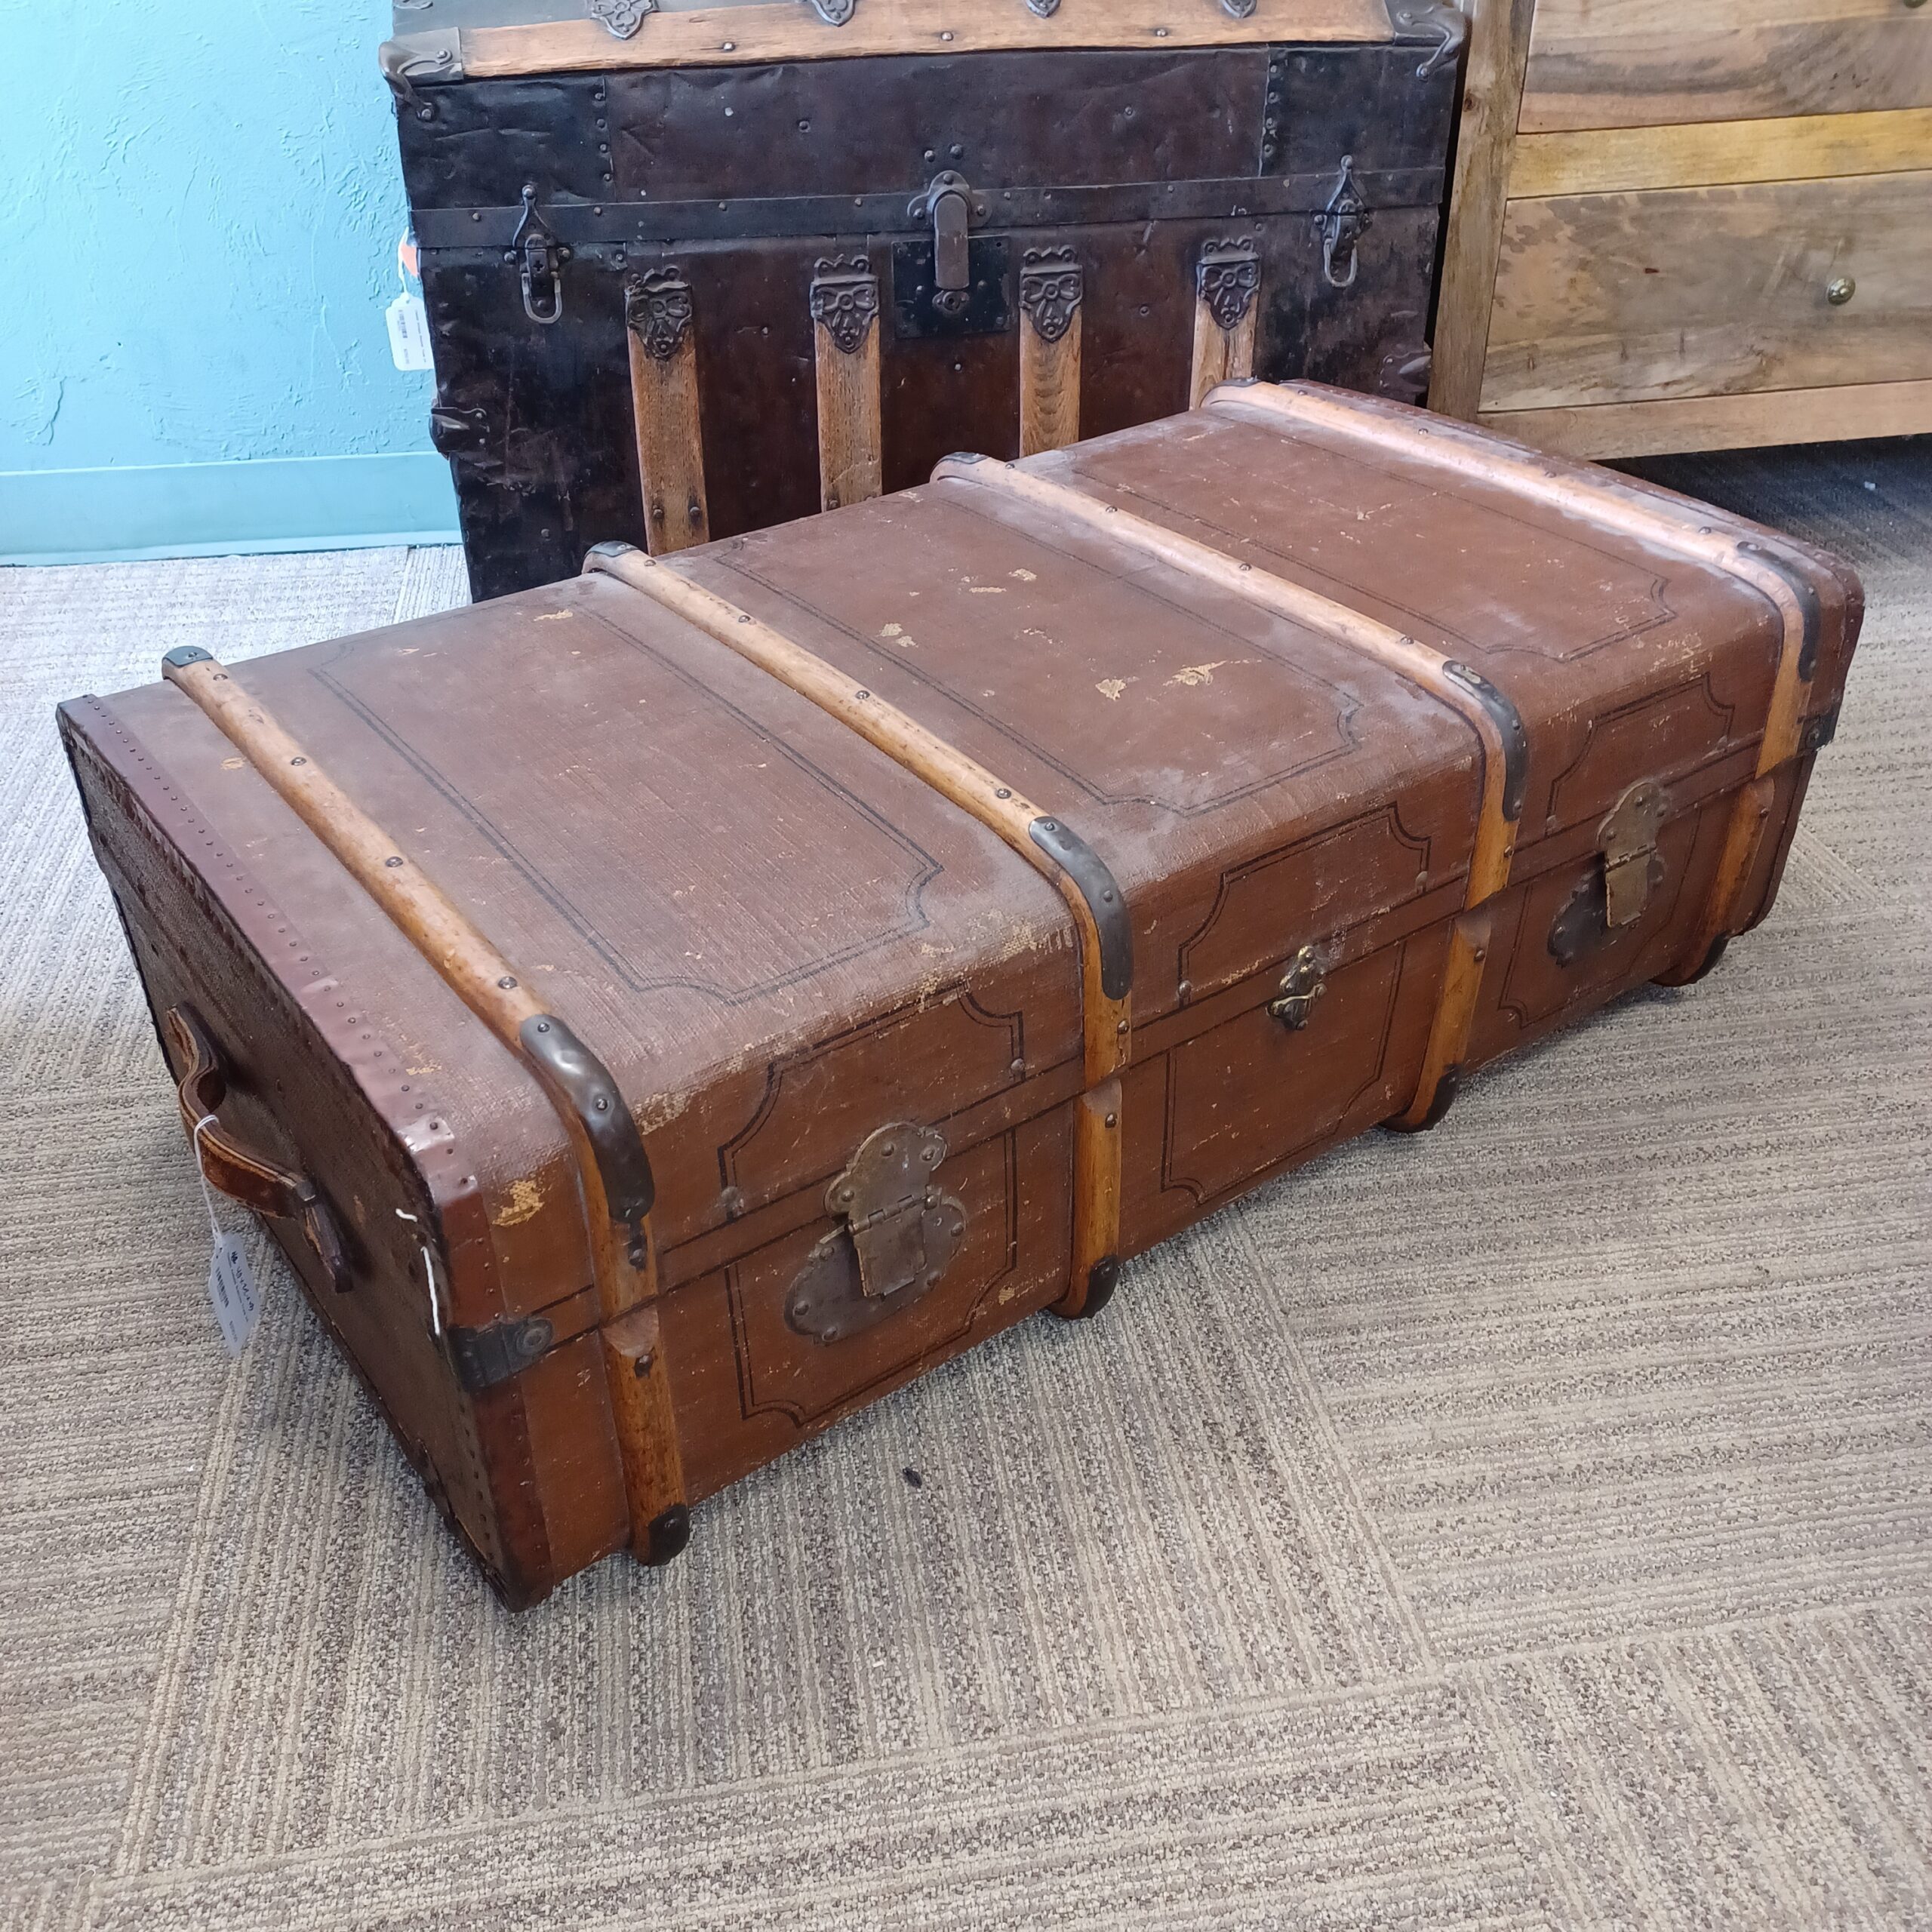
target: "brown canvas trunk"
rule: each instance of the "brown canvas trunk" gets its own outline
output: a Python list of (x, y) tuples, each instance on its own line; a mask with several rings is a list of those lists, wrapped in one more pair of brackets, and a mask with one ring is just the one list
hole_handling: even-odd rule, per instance
[[(1097, 1312), (1131, 1256), (1261, 1180), (1376, 1124), (1429, 1124), (1470, 1068), (1649, 980), (1693, 978), (1770, 905), (1815, 749), (1829, 736), (1862, 608), (1856, 579), (1831, 558), (1700, 506), (1404, 408), (1307, 385), (1225, 387), (1198, 411), (1023, 461), (955, 459), (916, 490), (658, 560), (612, 549), (566, 584), (237, 667), (174, 663), (167, 681), (60, 711), (95, 842), (174, 1062), (189, 1118), (217, 1111), (232, 1190), (257, 1201), (423, 1477), (513, 1604), (613, 1551), (672, 1554), (693, 1504), (866, 1402), (1032, 1312)], [(383, 894), (440, 891), (470, 940), (432, 943)], [(589, 1051), (561, 1075), (528, 1029), (556, 1026)]]

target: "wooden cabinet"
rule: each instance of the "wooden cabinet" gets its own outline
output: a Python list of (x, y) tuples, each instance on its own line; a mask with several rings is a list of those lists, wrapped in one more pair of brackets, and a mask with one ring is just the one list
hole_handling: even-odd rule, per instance
[(1761, 0), (1740, 23), (1734, 0), (1474, 0), (1469, 72), (1435, 337), (1432, 405), (1565, 453), (1595, 456), (1932, 430), (1932, 11), (1915, 0)]

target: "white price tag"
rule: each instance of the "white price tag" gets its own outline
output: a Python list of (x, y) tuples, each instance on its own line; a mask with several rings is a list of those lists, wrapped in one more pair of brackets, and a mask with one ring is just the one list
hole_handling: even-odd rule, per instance
[(388, 306), (386, 313), (393, 362), (398, 371), (426, 371), (433, 368), (433, 357), (425, 305), (420, 294), (407, 292), (396, 297)]
[(240, 1356), (257, 1324), (261, 1309), (261, 1297), (238, 1238), (223, 1232), (217, 1238), (208, 1275), (208, 1292), (224, 1343), (230, 1356)]

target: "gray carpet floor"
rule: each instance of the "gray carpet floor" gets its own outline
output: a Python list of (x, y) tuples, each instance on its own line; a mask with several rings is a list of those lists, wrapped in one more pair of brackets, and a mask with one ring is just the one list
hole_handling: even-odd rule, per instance
[(381, 623), (460, 598), (451, 553), (385, 552), (0, 573), (0, 1920), (16, 1927), (1932, 1926), (1932, 446), (1920, 443), (1654, 463), (1653, 473), (1841, 548), (1866, 574), (1871, 614), (1837, 743), (1823, 755), (1777, 912), (1697, 989), (1645, 994), (1479, 1080), (1438, 1131), (1416, 1143), (1374, 1137), (1284, 1180), (1135, 1266), (1103, 1321), (1026, 1324), (705, 1506), (690, 1554), (666, 1573), (607, 1564), (521, 1620), (503, 1614), (448, 1539), (349, 1375), (257, 1240), (271, 1290), (262, 1331), (231, 1366), (205, 1304), (208, 1226), (143, 1007), (50, 728), (56, 698), (151, 678), (165, 648), (200, 641), (235, 657)]

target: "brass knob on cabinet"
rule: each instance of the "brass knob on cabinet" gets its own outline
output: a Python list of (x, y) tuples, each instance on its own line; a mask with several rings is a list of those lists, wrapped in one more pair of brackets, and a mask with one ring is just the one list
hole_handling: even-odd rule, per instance
[(1850, 277), (1841, 275), (1833, 278), (1826, 286), (1826, 294), (1828, 303), (1833, 306), (1844, 306), (1850, 301), (1856, 292), (1856, 281)]

